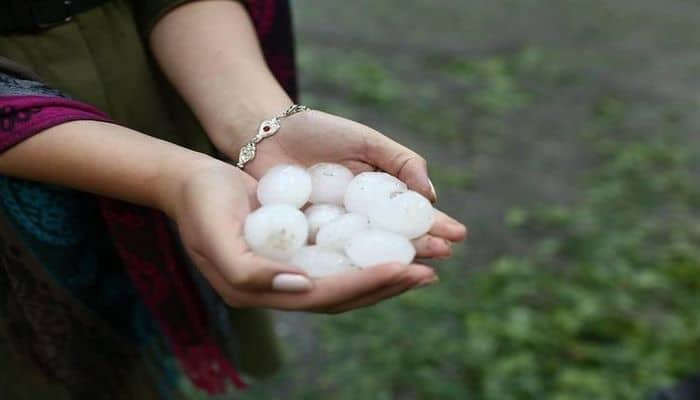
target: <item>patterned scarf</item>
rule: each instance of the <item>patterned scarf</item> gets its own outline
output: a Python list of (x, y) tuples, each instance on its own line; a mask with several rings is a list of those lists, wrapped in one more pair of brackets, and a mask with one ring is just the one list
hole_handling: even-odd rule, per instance
[[(245, 388), (245, 383), (212, 336), (204, 304), (189, 273), (187, 261), (178, 249), (177, 239), (168, 226), (168, 221), (165, 215), (158, 211), (111, 199), (99, 198), (98, 203), (101, 217), (128, 276), (161, 332), (166, 338), (181, 367), (195, 386), (212, 394), (224, 393), (229, 381), (239, 388)], [(52, 126), (75, 120), (92, 120), (109, 122), (109, 117), (93, 107), (58, 96), (39, 96), (14, 95), (0, 97), (0, 152)], [(269, 67), (289, 94), (296, 96), (296, 78), (288, 3), (272, 0), (257, 0), (246, 3), (252, 18)]]

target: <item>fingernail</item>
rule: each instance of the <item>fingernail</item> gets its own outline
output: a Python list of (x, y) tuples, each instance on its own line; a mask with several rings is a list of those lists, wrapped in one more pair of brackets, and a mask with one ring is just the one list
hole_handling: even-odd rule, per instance
[(435, 201), (437, 201), (437, 194), (434, 185), (430, 179), (431, 178), (428, 178), (428, 182), (430, 187), (431, 194), (432, 194), (434, 202)]
[(293, 292), (300, 292), (310, 290), (312, 287), (312, 283), (309, 279), (302, 275), (286, 273), (282, 273), (277, 275), (273, 278), (272, 285), (273, 289), (282, 291)]

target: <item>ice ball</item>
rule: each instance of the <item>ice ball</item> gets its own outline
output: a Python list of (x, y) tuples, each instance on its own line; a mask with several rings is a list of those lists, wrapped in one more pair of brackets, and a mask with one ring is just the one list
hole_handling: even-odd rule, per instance
[(282, 204), (275, 204), (262, 207), (251, 213), (246, 219), (244, 227), (244, 238), (253, 251), (259, 255), (280, 261), (287, 261), (300, 248), (306, 243), (308, 235), (308, 223), (303, 213), (290, 205)]
[(339, 205), (343, 205), (344, 196), (348, 185), (354, 176), (352, 172), (343, 165), (332, 163), (318, 163), (308, 169), (312, 182), (312, 190), (309, 201), (313, 203), (327, 203)]
[(305, 169), (295, 165), (282, 164), (272, 168), (259, 180), (257, 190), (257, 196), (259, 201), (262, 205), (279, 204), (286, 204), (300, 209), (309, 199), (311, 193), (312, 187), (311, 177)]
[(398, 262), (405, 265), (409, 264), (415, 256), (415, 249), (411, 242), (404, 236), (391, 232), (375, 229), (370, 230), (359, 233), (353, 236), (351, 240), (345, 245), (345, 252), (354, 265), (364, 268), (390, 262)]
[(304, 213), (307, 219), (309, 227), (309, 240), (312, 244), (316, 241), (316, 237), (320, 227), (326, 224), (345, 213), (345, 209), (340, 206), (332, 204), (314, 204), (307, 208)]
[(404, 192), (408, 190), (406, 185), (398, 179), (389, 174), (381, 172), (365, 172), (358, 175), (349, 183), (344, 199), (345, 208), (350, 212), (356, 213), (364, 215), (368, 215), (371, 208), (383, 200), (387, 199), (396, 194)]
[(296, 266), (308, 273), (311, 278), (320, 278), (348, 271), (354, 269), (349, 258), (337, 251), (315, 245), (313, 246), (306, 246), (296, 251), (290, 262), (290, 265)]
[(343, 251), (347, 242), (356, 234), (362, 231), (369, 229), (369, 222), (368, 218), (362, 215), (353, 213), (349, 213), (338, 217), (328, 223), (321, 226), (316, 237), (316, 243), (321, 246), (338, 250)]
[(410, 239), (416, 238), (428, 232), (433, 224), (434, 216), (434, 209), (430, 201), (415, 191), (407, 191), (377, 202), (369, 211), (369, 218), (372, 227), (386, 230), (403, 235)]

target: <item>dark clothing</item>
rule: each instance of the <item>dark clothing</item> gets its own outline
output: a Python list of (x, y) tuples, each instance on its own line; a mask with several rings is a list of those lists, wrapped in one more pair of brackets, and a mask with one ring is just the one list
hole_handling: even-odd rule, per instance
[[(119, 244), (148, 242), (148, 236), (137, 242), (121, 228), (114, 229), (97, 199), (84, 193), (0, 176), (0, 290), (0, 398), (15, 399), (123, 398), (127, 399), (174, 398), (206, 398), (209, 389), (192, 377), (200, 376), (183, 363), (183, 356), (205, 361), (207, 354), (181, 354), (162, 329), (175, 323), (187, 313), (176, 306), (154, 308), (147, 294), (155, 292), (138, 287), (140, 282), (159, 282), (148, 277), (140, 281), (134, 273), (146, 269), (130, 269)], [(0, 134), (13, 137), (47, 105), (29, 106), (20, 97), (56, 97), (56, 104), (89, 104), (106, 113), (114, 122), (201, 152), (214, 154), (214, 148), (189, 109), (157, 69), (143, 41), (155, 22), (168, 11), (189, 0), (113, 0), (75, 16), (72, 21), (38, 33), (0, 35), (0, 85), (0, 121), (5, 129)], [(235, 368), (250, 375), (261, 375), (274, 370), (279, 360), (269, 320), (259, 311), (232, 310), (224, 306), (194, 269), (178, 269), (181, 279), (205, 309), (206, 327)], [(293, 97), (296, 87), (289, 8), (285, 1), (253, 0), (245, 2), (251, 15), (268, 64), (279, 81)], [(145, 221), (162, 235), (167, 227), (156, 213), (139, 210)], [(175, 243), (167, 254), (183, 255)]]

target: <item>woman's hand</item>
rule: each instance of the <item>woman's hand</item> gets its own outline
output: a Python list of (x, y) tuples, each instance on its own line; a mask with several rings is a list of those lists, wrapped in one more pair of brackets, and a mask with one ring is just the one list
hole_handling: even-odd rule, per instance
[[(280, 131), (273, 136), (259, 143), (256, 157), (246, 165), (245, 171), (258, 179), (272, 166), (282, 163), (290, 163), (309, 166), (319, 162), (333, 162), (345, 165), (356, 173), (367, 171), (382, 170), (399, 178), (411, 188), (433, 201), (438, 199), (428, 175), (425, 158), (371, 128), (359, 123), (316, 110), (312, 110), (296, 114), (282, 121)], [(439, 211), (432, 230), (428, 234), (414, 241), (419, 257), (448, 257), (451, 253), (451, 242), (462, 241), (466, 235), (466, 228), (460, 223)]]
[(187, 252), (209, 282), (228, 304), (234, 307), (257, 307), (334, 313), (371, 305), (415, 287), (429, 284), (438, 279), (431, 268), (417, 264), (406, 266), (387, 264), (312, 281), (300, 269), (255, 255), (248, 247), (243, 237), (243, 227), (246, 217), (257, 204), (254, 197), (256, 181), (234, 167), (221, 163), (217, 163), (208, 168), (200, 168), (185, 180), (175, 194), (171, 209)]
[[(260, 122), (284, 111), (292, 102), (270, 71), (263, 56), (252, 21), (241, 2), (221, 1), (188, 2), (168, 12), (154, 27), (150, 37), (151, 50), (162, 69), (190, 106), (219, 150), (232, 159), (236, 159), (241, 146), (255, 135)], [(259, 143), (259, 155), (246, 166), (246, 171), (258, 179), (271, 165), (292, 162), (308, 166), (321, 161), (342, 163), (356, 172), (379, 169), (389, 172), (404, 181), (412, 188), (434, 201), (436, 197), (427, 173), (425, 161), (417, 154), (364, 125), (318, 111), (311, 111), (298, 114), (284, 120), (279, 133)], [(450, 242), (462, 240), (466, 234), (466, 227), (443, 214), (439, 214), (433, 230), (415, 243), (420, 257), (444, 257), (450, 255)]]
[(5, 151), (0, 158), (0, 174), (64, 186), (160, 209), (176, 221), (185, 248), (199, 269), (228, 304), (235, 307), (259, 307), (326, 312), (338, 312), (372, 304), (417, 286), (428, 284), (436, 279), (433, 269), (420, 265), (403, 266), (390, 264), (311, 282), (298, 268), (265, 259), (252, 253), (243, 239), (242, 230), (246, 217), (256, 204), (253, 195), (256, 183), (254, 179), (229, 164), (117, 125), (94, 121), (74, 121), (55, 126)]

